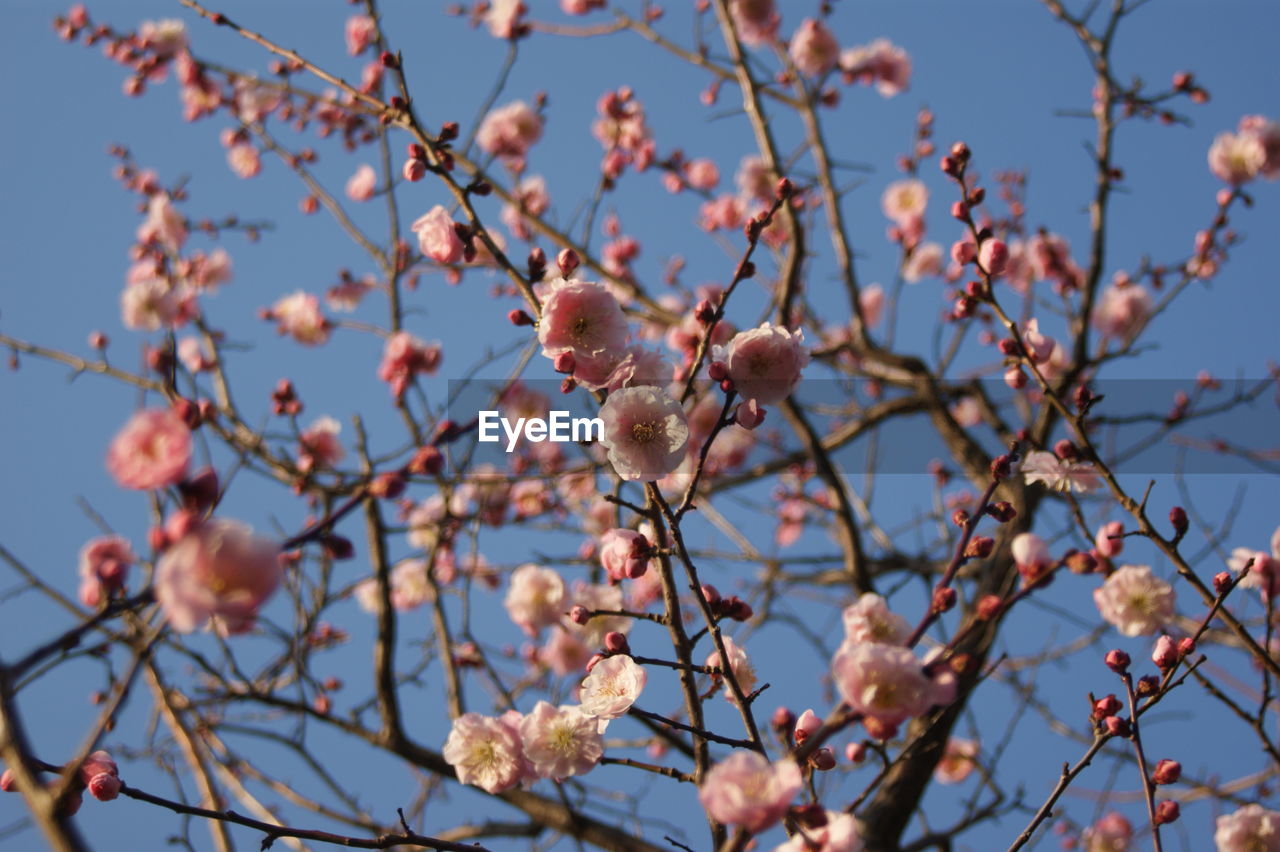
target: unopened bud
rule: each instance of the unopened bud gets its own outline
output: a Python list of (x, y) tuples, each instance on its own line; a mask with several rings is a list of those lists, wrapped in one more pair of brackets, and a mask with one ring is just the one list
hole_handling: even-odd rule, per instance
[(1100, 699), (1095, 700), (1093, 707), (1093, 717), (1098, 720), (1113, 716), (1120, 711), (1122, 707), (1121, 703), (1114, 694), (1110, 694)]
[(1156, 805), (1154, 820), (1155, 825), (1161, 825), (1174, 822), (1180, 818), (1180, 807), (1177, 801), (1171, 800), (1163, 800)]
[(1105, 664), (1114, 672), (1121, 674), (1125, 673), (1128, 669), (1131, 663), (1131, 658), (1126, 652), (1120, 649), (1111, 649), (1105, 656)]
[(569, 616), (570, 620), (579, 625), (586, 625), (590, 619), (590, 612), (585, 606), (579, 605), (575, 605), (569, 612)]
[(533, 326), (536, 320), (525, 311), (519, 308), (510, 310), (507, 316), (512, 325), (519, 327), (526, 326)]
[(809, 763), (815, 770), (826, 771), (833, 769), (837, 763), (834, 755), (830, 748), (823, 747), (818, 749), (809, 756)]
[(558, 373), (568, 374), (572, 374), (576, 368), (576, 360), (572, 351), (564, 351), (555, 356), (553, 360), (554, 368)]
[(614, 654), (630, 654), (630, 649), (627, 637), (623, 633), (616, 631), (609, 631), (604, 638), (604, 645), (605, 649)]
[(396, 499), (404, 492), (407, 483), (403, 475), (398, 471), (389, 471), (378, 475), (369, 485), (369, 492), (371, 496), (380, 499)]
[(1174, 506), (1169, 513), (1169, 519), (1178, 537), (1185, 535), (1189, 524), (1187, 513), (1181, 506)]
[(1116, 715), (1112, 715), (1106, 717), (1103, 721), (1106, 731), (1113, 736), (1128, 737), (1131, 730), (1128, 720)]
[(335, 560), (345, 560), (354, 557), (354, 548), (352, 542), (343, 536), (332, 534), (323, 537), (321, 541), (323, 548), (330, 557)]
[(995, 542), (993, 538), (984, 536), (978, 536), (971, 539), (965, 549), (964, 553), (965, 557), (983, 559), (989, 557), (993, 550)]
[(988, 621), (999, 615), (1004, 605), (1003, 600), (999, 595), (989, 594), (981, 598), (978, 602), (976, 609), (976, 615), (979, 620)]
[(986, 507), (986, 513), (1000, 523), (1007, 523), (1017, 517), (1017, 512), (1013, 505), (1007, 501), (999, 501)]
[(1231, 586), (1232, 580), (1232, 575), (1225, 570), (1214, 575), (1213, 582), (1215, 593), (1219, 596), (1225, 595)]
[(956, 602), (957, 596), (955, 589), (948, 586), (939, 586), (933, 590), (931, 605), (931, 611), (936, 614), (945, 613), (954, 607)]
[(562, 277), (567, 277), (580, 266), (580, 258), (573, 249), (565, 248), (560, 251), (557, 257), (557, 264), (560, 270)]
[(405, 160), (402, 170), (402, 174), (405, 179), (410, 182), (418, 182), (424, 178), (426, 171), (426, 164), (423, 160), (415, 158)]
[(1008, 454), (1003, 454), (993, 459), (990, 466), (991, 474), (994, 480), (999, 481), (1005, 479), (1010, 475), (1011, 471), (1012, 460)]
[(845, 753), (846, 759), (855, 764), (861, 763), (865, 760), (866, 754), (866, 747), (863, 743), (857, 742), (851, 742), (846, 746)]
[(1178, 650), (1172, 638), (1167, 635), (1162, 635), (1157, 641), (1152, 652), (1151, 659), (1162, 672), (1170, 669), (1177, 664), (1179, 657)]
[(1157, 764), (1153, 772), (1152, 777), (1153, 782), (1157, 785), (1169, 785), (1177, 782), (1180, 778), (1182, 768), (1179, 762), (1169, 759), (1161, 759)]

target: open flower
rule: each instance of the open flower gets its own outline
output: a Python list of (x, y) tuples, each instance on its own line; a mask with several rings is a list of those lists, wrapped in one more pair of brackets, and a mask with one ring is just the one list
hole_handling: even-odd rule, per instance
[(517, 785), (524, 778), (526, 763), (519, 735), (514, 727), (502, 720), (467, 712), (454, 720), (451, 731), (443, 749), (443, 758), (455, 769), (459, 782), (479, 787), (489, 793), (497, 793)]
[(864, 847), (862, 839), (858, 831), (855, 816), (841, 812), (827, 811), (825, 824), (815, 828), (800, 824), (795, 834), (787, 841), (775, 848), (774, 852), (862, 852)]
[(803, 331), (793, 331), (766, 322), (761, 327), (738, 333), (725, 347), (716, 347), (714, 354), (715, 360), (724, 362), (737, 392), (747, 399), (755, 399), (759, 404), (766, 405), (782, 402), (793, 392), (809, 359), (809, 353), (803, 345)]
[(1095, 602), (1103, 618), (1126, 636), (1149, 635), (1154, 633), (1172, 620), (1174, 616), (1175, 591), (1169, 584), (1153, 575), (1150, 566), (1125, 565), (1118, 568), (1093, 594)]
[(971, 740), (953, 737), (947, 740), (943, 755), (934, 770), (934, 777), (942, 784), (958, 784), (970, 775), (976, 765), (975, 760), (979, 752), (979, 745)]
[(568, 353), (574, 365), (572, 372), (576, 379), (594, 388), (607, 384), (610, 375), (626, 355), (625, 349), (628, 332), (626, 319), (616, 298), (609, 290), (595, 282), (560, 278), (549, 282), (538, 327), (538, 334), (544, 356), (553, 359)]
[(81, 601), (86, 607), (96, 608), (108, 597), (123, 589), (128, 567), (137, 561), (127, 540), (119, 536), (106, 536), (93, 539), (81, 549), (79, 557), (79, 572), (81, 579), (79, 595)]
[[(758, 679), (755, 670), (750, 662), (744, 649), (737, 645), (731, 637), (725, 636), (723, 640), (728, 659), (728, 667), (744, 696), (750, 696)], [(713, 651), (706, 660), (705, 666), (724, 668), (719, 651)], [(723, 694), (728, 702), (737, 706), (738, 701), (731, 688), (726, 683), (723, 688)], [(722, 676), (716, 675), (717, 680)]]
[(649, 386), (638, 386), (618, 390), (610, 394), (599, 413), (605, 425), (601, 441), (616, 472), (624, 480), (650, 482), (658, 480), (675, 470), (684, 458), (689, 436), (689, 427), (684, 409), (662, 389)]
[(514, 161), (522, 161), (529, 148), (542, 136), (543, 119), (523, 101), (517, 101), (489, 112), (482, 121), (476, 136), (477, 145), (485, 152)]
[(169, 408), (144, 410), (135, 414), (113, 440), (108, 451), (106, 463), (109, 472), (121, 486), (144, 491), (177, 483), (184, 475), (191, 456), (192, 446), (190, 431), (180, 417)]
[(520, 724), (520, 734), (525, 754), (538, 776), (558, 780), (587, 773), (597, 764), (603, 753), (603, 741), (595, 718), (587, 715), (578, 707), (564, 705), (557, 708), (545, 701), (539, 701), (532, 712), (526, 715)]
[(774, 764), (755, 751), (735, 750), (729, 757), (710, 769), (698, 797), (710, 817), (718, 822), (740, 826), (752, 832), (759, 832), (772, 826), (785, 815), (801, 786), (802, 780), (799, 766), (788, 757)]
[(1218, 852), (1280, 852), (1280, 812), (1268, 810), (1257, 804), (1248, 804), (1228, 815), (1217, 817), (1214, 841)]
[(274, 543), (254, 535), (248, 525), (225, 519), (214, 519), (199, 524), (166, 550), (158, 562), (155, 577), (155, 595), (171, 626), (179, 632), (190, 632), (216, 618), (219, 630), (227, 634), (244, 633), (253, 627), (259, 609), (276, 589), (280, 581), (279, 550)]
[(1085, 829), (1082, 835), (1084, 852), (1128, 852), (1133, 834), (1132, 824), (1119, 812), (1110, 812)]
[(891, 645), (901, 645), (910, 635), (911, 627), (905, 618), (890, 611), (884, 598), (874, 593), (869, 592), (862, 595), (856, 603), (843, 610), (843, 619), (847, 641), (851, 643), (873, 642)]
[(923, 714), (932, 706), (946, 701), (945, 690), (926, 674), (920, 660), (908, 648), (872, 643), (844, 643), (833, 659), (832, 670), (839, 692), (854, 710), (874, 718), (885, 726), (895, 726), (908, 719)]
[(1089, 462), (1073, 462), (1060, 459), (1052, 453), (1044, 451), (1031, 451), (1021, 464), (1021, 471), (1025, 477), (1027, 484), (1042, 482), (1052, 490), (1060, 491), (1065, 493), (1073, 491), (1085, 493), (1094, 491), (1101, 487), (1101, 480), (1095, 467)]
[(568, 608), (565, 599), (565, 584), (558, 572), (551, 568), (544, 568), (531, 563), (519, 567), (511, 574), (509, 589), (504, 604), (512, 621), (533, 637), (544, 627), (556, 623)]
[(625, 714), (637, 699), (647, 682), (647, 672), (629, 656), (623, 654), (610, 657), (597, 663), (582, 683), (579, 698), (582, 712), (603, 722), (618, 718)]
[(413, 222), (410, 229), (418, 236), (419, 248), (425, 256), (439, 264), (456, 264), (464, 258), (464, 246), (455, 229), (453, 221), (445, 208), (441, 205), (437, 205)]

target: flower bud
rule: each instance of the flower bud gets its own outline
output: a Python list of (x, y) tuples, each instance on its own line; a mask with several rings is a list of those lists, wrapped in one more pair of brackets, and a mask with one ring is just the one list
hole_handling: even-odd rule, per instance
[(572, 351), (565, 351), (556, 355), (553, 360), (554, 368), (558, 373), (571, 374), (576, 370), (576, 360)]
[(369, 485), (369, 493), (377, 499), (395, 499), (402, 495), (407, 485), (405, 478), (399, 471), (389, 471), (378, 475)]
[(861, 763), (865, 760), (866, 754), (866, 748), (864, 744), (859, 742), (852, 742), (846, 745), (845, 752), (846, 759), (855, 764)]
[(1007, 478), (1011, 472), (1012, 460), (1008, 454), (1003, 454), (993, 459), (990, 466), (991, 474), (994, 480), (998, 481)]
[(416, 182), (422, 180), (426, 172), (426, 164), (422, 159), (412, 158), (406, 160), (402, 168), (402, 174), (405, 180), (411, 182)]
[(509, 322), (513, 325), (518, 327), (527, 326), (533, 326), (536, 322), (527, 312), (521, 309), (512, 309), (507, 315)]
[(957, 595), (955, 589), (948, 586), (938, 586), (933, 590), (931, 605), (931, 611), (936, 614), (945, 613), (955, 606)]
[(809, 763), (815, 770), (826, 771), (833, 769), (837, 763), (834, 755), (830, 748), (823, 747), (818, 749), (809, 756)]
[(1151, 675), (1140, 677), (1136, 685), (1136, 694), (1143, 697), (1155, 694), (1159, 689), (1160, 681), (1156, 676)]
[(95, 774), (88, 782), (87, 787), (90, 794), (99, 801), (107, 801), (114, 800), (119, 794), (122, 785), (119, 777), (107, 772)]
[(1113, 715), (1106, 717), (1103, 721), (1106, 731), (1113, 736), (1128, 737), (1131, 730), (1128, 720), (1119, 716)]
[(591, 617), (590, 612), (585, 606), (579, 605), (575, 605), (569, 612), (569, 616), (570, 620), (579, 625), (586, 625)]
[(1120, 649), (1113, 649), (1105, 655), (1104, 662), (1114, 672), (1118, 674), (1124, 674), (1129, 668), (1131, 661), (1130, 656), (1124, 651)]
[(973, 558), (984, 559), (990, 556), (993, 550), (995, 542), (993, 538), (982, 536), (976, 536), (970, 540), (964, 551), (964, 556), (968, 558)]
[(1177, 642), (1177, 650), (1180, 659), (1188, 656), (1194, 652), (1196, 647), (1194, 640), (1190, 637), (1184, 637)]
[(1000, 523), (1006, 523), (1011, 521), (1017, 517), (1017, 512), (1013, 505), (1007, 501), (999, 501), (989, 505), (986, 510), (987, 514)]
[(567, 248), (560, 251), (557, 257), (557, 264), (563, 277), (569, 277), (571, 273), (579, 267), (580, 263), (580, 258), (574, 250)]
[(442, 469), (444, 460), (443, 455), (436, 446), (423, 446), (418, 449), (406, 468), (410, 474), (432, 476), (438, 474)]
[(1163, 800), (1156, 805), (1154, 822), (1157, 826), (1174, 822), (1180, 817), (1180, 806), (1175, 800)]
[(1174, 506), (1169, 513), (1169, 518), (1170, 522), (1174, 528), (1176, 536), (1181, 537), (1186, 533), (1189, 523), (1186, 511), (1181, 506)]
[(771, 724), (776, 733), (781, 737), (788, 737), (793, 731), (797, 723), (797, 719), (794, 713), (788, 708), (784, 706), (780, 706), (774, 712), (771, 718)]
[(1179, 762), (1169, 759), (1161, 759), (1157, 764), (1153, 772), (1152, 779), (1156, 785), (1169, 785), (1177, 782), (1180, 778), (1182, 768)]
[(604, 638), (604, 648), (614, 654), (630, 654), (630, 649), (629, 644), (625, 634), (617, 631), (609, 631)]
[(351, 541), (344, 536), (329, 534), (320, 539), (322, 546), (327, 554), (334, 560), (345, 560), (354, 557), (354, 547)]
[(712, 361), (708, 367), (708, 375), (711, 380), (717, 382), (722, 382), (728, 378), (728, 369), (726, 364), (721, 361)]
[(1214, 575), (1213, 582), (1215, 593), (1219, 596), (1226, 594), (1230, 587), (1232, 582), (1232, 575), (1225, 570)]
[(0, 791), (7, 792), (14, 792), (17, 788), (17, 782), (11, 769), (6, 769), (0, 776)]
[(1001, 596), (990, 594), (982, 597), (978, 602), (976, 609), (976, 615), (979, 620), (988, 621), (998, 616), (1003, 608), (1004, 604)]
[(818, 730), (822, 726), (822, 721), (811, 709), (807, 709), (796, 721), (794, 727), (794, 741), (798, 744), (803, 743), (810, 735)]
[(1120, 711), (1122, 706), (1117, 697), (1113, 694), (1110, 694), (1100, 699), (1095, 700), (1093, 706), (1093, 717), (1098, 720), (1113, 716)]
[(1073, 573), (1078, 574), (1087, 574), (1095, 572), (1098, 567), (1098, 561), (1090, 551), (1074, 551), (1066, 555), (1064, 561), (1069, 570)]
[(1177, 648), (1172, 638), (1167, 635), (1162, 635), (1157, 641), (1152, 652), (1151, 659), (1162, 672), (1169, 670), (1177, 664), (1179, 658)]

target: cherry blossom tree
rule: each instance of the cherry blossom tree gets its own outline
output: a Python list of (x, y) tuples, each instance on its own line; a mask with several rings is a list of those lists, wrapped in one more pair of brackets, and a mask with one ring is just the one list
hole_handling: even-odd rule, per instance
[[(1027, 3), (1082, 57), (1076, 103), (1045, 107), (1012, 163), (991, 152), (990, 103), (1010, 81), (968, 80), (969, 101), (922, 106), (933, 85), (916, 54), (872, 30), (873, 12), (775, 0), (485, 2), (412, 12), (455, 45), (448, 56), (421, 49), (405, 8), (363, 0), (274, 31), (254, 18), (268, 9), (177, 0), (172, 18), (138, 21), (119, 8), (72, 6), (52, 22), (62, 41), (95, 47), (127, 97), (163, 102), (166, 119), (217, 140), (226, 163), (190, 154), (193, 178), (148, 167), (163, 126), (112, 142), (108, 167), (135, 209), (116, 311), (83, 328), (87, 346), (56, 347), (5, 325), (9, 398), (67, 371), (110, 388), (122, 402), (75, 425), (100, 466), (46, 474), (67, 493), (74, 478), (108, 482), (105, 500), (83, 499), (77, 566), (17, 533), (0, 554), (18, 584), (2, 600), (10, 631), (0, 652), (0, 786), (23, 848), (354, 848), (462, 850), (586, 846), (614, 852), (769, 849), (836, 852), (1022, 848), (1280, 850), (1275, 721), (1280, 537), (1273, 506), (1203, 473), (1274, 492), (1276, 364), (1231, 362), (1239, 374), (1157, 382), (1162, 349), (1229, 350), (1240, 329), (1272, 329), (1274, 318), (1213, 316), (1194, 336), (1170, 319), (1198, 294), (1255, 286), (1233, 276), (1233, 259), (1246, 250), (1274, 276), (1274, 232), (1280, 119), (1243, 108), (1228, 127), (1198, 127), (1211, 94), (1192, 70), (1128, 68), (1127, 43), (1157, 40), (1170, 10), (1144, 0)], [(1120, 220), (1151, 187), (1129, 177), (1133, 138), (1196, 150), (1178, 168), (1214, 184), (1187, 210), (1145, 206), (1161, 233), (1147, 245)], [(210, 213), (207, 174), (231, 185), (243, 211), (288, 192), (289, 216)], [(1088, 138), (1069, 162), (1038, 160), (1036, 132)], [(901, 152), (864, 163), (857, 140), (875, 128), (902, 139)], [(1038, 170), (1075, 173), (1069, 200), (1033, 195)], [(654, 66), (605, 67), (623, 42)], [(1000, 13), (973, 8), (994, 43)], [(486, 439), (482, 412), (497, 412), (504, 434)], [(661, 89), (683, 80), (679, 119)], [(561, 437), (552, 412), (581, 415)], [(501, 64), (467, 57), (499, 44)]]

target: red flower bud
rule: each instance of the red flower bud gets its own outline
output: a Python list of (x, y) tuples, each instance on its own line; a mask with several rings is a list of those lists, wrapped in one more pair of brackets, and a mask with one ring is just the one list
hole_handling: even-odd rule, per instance
[(1106, 654), (1104, 659), (1107, 666), (1114, 672), (1118, 674), (1124, 674), (1129, 668), (1131, 661), (1130, 656), (1122, 650), (1118, 649), (1113, 649)]
[(1153, 772), (1152, 779), (1155, 784), (1160, 785), (1169, 785), (1177, 782), (1180, 778), (1182, 766), (1179, 762), (1169, 759), (1161, 759), (1157, 764)]
[(999, 615), (1004, 605), (1002, 598), (998, 595), (990, 594), (983, 597), (979, 600), (976, 609), (976, 615), (978, 619), (985, 621), (991, 620)]
[(1157, 826), (1174, 822), (1180, 817), (1180, 806), (1176, 801), (1170, 800), (1163, 800), (1156, 806), (1154, 822)]
[(562, 276), (567, 278), (571, 273), (579, 267), (581, 260), (575, 251), (566, 247), (560, 251), (557, 257), (557, 264), (561, 272)]
[(987, 558), (992, 553), (995, 543), (993, 538), (982, 536), (977, 536), (970, 540), (964, 552), (965, 557), (982, 559)]
[(623, 633), (616, 631), (609, 631), (604, 638), (604, 645), (605, 649), (612, 653), (619, 654), (630, 654), (630, 649), (627, 638)]
[(1095, 700), (1093, 707), (1093, 715), (1095, 719), (1100, 720), (1112, 716), (1120, 711), (1122, 704), (1114, 694), (1110, 694), (1100, 699)]
[(938, 586), (933, 592), (931, 606), (931, 611), (936, 614), (945, 613), (954, 607), (956, 602), (957, 596), (956, 590), (948, 586)]
[(1232, 575), (1225, 570), (1214, 575), (1213, 582), (1215, 593), (1219, 596), (1225, 595), (1232, 583)]
[(1112, 715), (1107, 717), (1103, 720), (1104, 726), (1108, 733), (1114, 736), (1128, 737), (1131, 730), (1128, 720), (1119, 716)]
[(834, 768), (836, 764), (836, 760), (834, 755), (830, 748), (823, 747), (812, 753), (809, 758), (809, 763), (815, 770), (824, 771), (830, 770)]
[(533, 326), (536, 320), (525, 311), (519, 308), (510, 310), (507, 317), (511, 324), (518, 327), (527, 326)]
[(1174, 506), (1169, 513), (1169, 518), (1170, 522), (1174, 528), (1176, 536), (1180, 537), (1186, 533), (1189, 523), (1186, 511), (1181, 506)]

